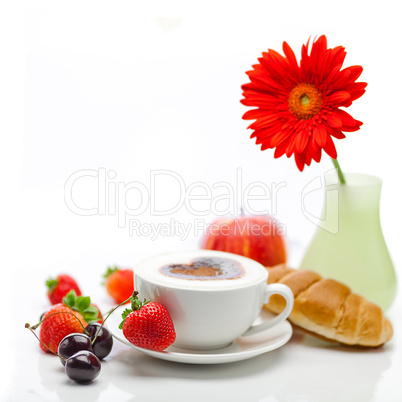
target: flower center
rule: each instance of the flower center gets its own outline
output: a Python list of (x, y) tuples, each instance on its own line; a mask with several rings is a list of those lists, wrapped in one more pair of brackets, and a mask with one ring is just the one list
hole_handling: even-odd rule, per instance
[(314, 86), (310, 84), (305, 83), (301, 83), (296, 86), (292, 90), (289, 95), (288, 101), (289, 107), (290, 112), (295, 115), (299, 119), (308, 119), (314, 116), (321, 110), (322, 100), (321, 92)]

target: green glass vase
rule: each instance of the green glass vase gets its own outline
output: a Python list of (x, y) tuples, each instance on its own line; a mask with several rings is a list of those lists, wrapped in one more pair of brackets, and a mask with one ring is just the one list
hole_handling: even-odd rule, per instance
[(379, 209), (382, 181), (378, 177), (362, 174), (345, 174), (346, 184), (340, 184), (335, 173), (326, 178), (324, 207), (313, 239), (301, 263), (301, 268), (314, 270), (324, 277), (335, 279), (348, 285), (354, 293), (360, 294), (370, 301), (377, 304), (385, 311), (391, 306), (396, 294), (396, 277), (393, 265), (384, 239), (380, 221)]

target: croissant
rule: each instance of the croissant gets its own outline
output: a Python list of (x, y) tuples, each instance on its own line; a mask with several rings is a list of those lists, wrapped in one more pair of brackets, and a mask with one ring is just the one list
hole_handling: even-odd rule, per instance
[[(384, 317), (381, 308), (358, 295), (352, 293), (349, 287), (337, 281), (330, 279), (324, 279), (317, 273), (307, 270), (298, 270), (290, 268), (284, 264), (266, 268), (269, 272), (268, 283), (281, 283), (287, 285), (294, 293), (294, 307), (288, 319), (292, 324), (318, 337), (348, 345), (356, 345), (368, 347), (377, 347), (392, 339), (393, 331), (390, 321)], [(272, 295), (268, 303), (264, 305), (264, 308), (278, 315), (285, 307), (285, 300), (279, 295)]]

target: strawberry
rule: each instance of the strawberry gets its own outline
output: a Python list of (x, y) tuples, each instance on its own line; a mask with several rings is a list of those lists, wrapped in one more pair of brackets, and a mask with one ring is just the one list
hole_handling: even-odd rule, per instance
[(61, 274), (55, 279), (50, 277), (46, 282), (46, 286), (48, 287), (48, 291), (47, 295), (52, 305), (54, 305), (62, 302), (63, 299), (70, 290), (74, 290), (79, 297), (81, 295), (81, 291), (76, 281), (70, 276), (65, 274)]
[(81, 296), (77, 296), (73, 289), (63, 298), (63, 303), (56, 304), (44, 314), (39, 324), (32, 327), (34, 329), (41, 324), (39, 338), (44, 344), (40, 344), (41, 349), (46, 352), (50, 352), (44, 345), (48, 346), (52, 351), (56, 353), (60, 342), (65, 336), (71, 333), (83, 333), (86, 325), (98, 321), (100, 313), (97, 307), (91, 304), (90, 297)]
[(142, 302), (137, 298), (138, 292), (134, 292), (131, 301), (131, 309), (126, 309), (122, 314), (123, 320), (119, 327), (128, 341), (134, 345), (143, 348), (158, 351), (162, 351), (171, 345), (175, 341), (176, 335), (173, 322), (166, 308), (161, 304), (157, 302), (144, 301)]
[(117, 267), (112, 268), (108, 267), (107, 271), (103, 276), (105, 280), (104, 284), (109, 295), (114, 299), (116, 303), (120, 304), (129, 298), (133, 294), (134, 288), (134, 277), (133, 270), (129, 269), (120, 269)]
[[(46, 345), (55, 353), (57, 353), (58, 345), (65, 336), (71, 333), (83, 333), (84, 329), (87, 324), (81, 314), (74, 311), (62, 303), (60, 303), (55, 305), (45, 313), (42, 319), (39, 337), (40, 341)], [(40, 344), (40, 348), (45, 352), (51, 352), (42, 344)]]

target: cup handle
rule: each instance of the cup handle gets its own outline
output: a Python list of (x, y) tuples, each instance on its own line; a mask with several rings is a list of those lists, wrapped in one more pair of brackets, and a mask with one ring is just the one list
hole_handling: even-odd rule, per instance
[(257, 325), (252, 326), (241, 336), (246, 336), (253, 335), (266, 330), (275, 326), (286, 319), (290, 314), (293, 308), (294, 298), (293, 293), (289, 287), (285, 285), (281, 284), (268, 284), (265, 290), (264, 297), (264, 304), (268, 303), (269, 299), (272, 294), (278, 294), (284, 297), (286, 301), (286, 306), (284, 310), (277, 316), (271, 320), (265, 323)]

